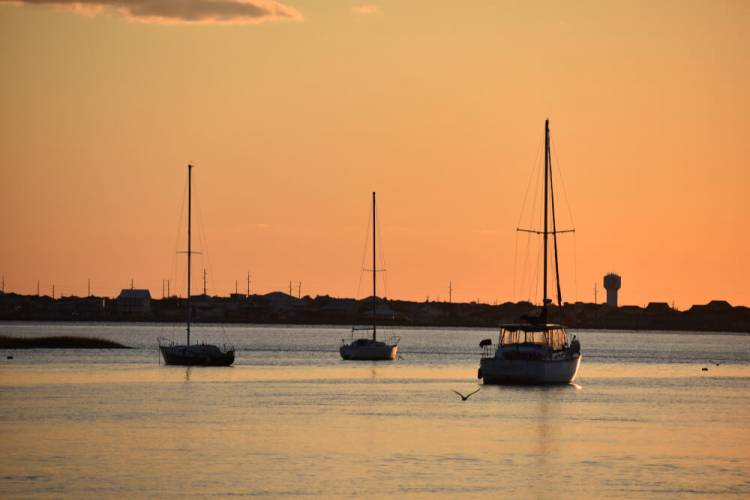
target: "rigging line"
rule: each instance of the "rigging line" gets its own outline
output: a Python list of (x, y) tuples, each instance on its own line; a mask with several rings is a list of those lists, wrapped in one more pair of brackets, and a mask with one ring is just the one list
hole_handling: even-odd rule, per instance
[(533, 299), (536, 300), (539, 295), (539, 272), (543, 259), (541, 245), (536, 245), (537, 249), (537, 253), (535, 265), (535, 273), (533, 283), (534, 281), (534, 290)]
[[(193, 190), (195, 195), (196, 203), (196, 207), (198, 214), (197, 221), (198, 225), (199, 243), (201, 246), (201, 261), (207, 269), (209, 275), (215, 278), (215, 270), (213, 266), (207, 242), (206, 225), (203, 217), (201, 200), (198, 189), (197, 190), (195, 181)], [(210, 296), (209, 287), (206, 287), (206, 294)]]
[(516, 291), (517, 269), (518, 243), (519, 234), (517, 230), (515, 233), (514, 263), (513, 270), (512, 293), (512, 300), (516, 302)]
[[(549, 184), (551, 201), (553, 234), (555, 274), (558, 302), (558, 306), (562, 309), (562, 298), (560, 280), (557, 235), (556, 222), (554, 188), (554, 184), (552, 176), (550, 175), (550, 182)], [(548, 163), (550, 172), (552, 174), (552, 170), (551, 153), (548, 153), (549, 157)]]
[(530, 228), (543, 226), (543, 211), (540, 209), (539, 213), (541, 216), (539, 221), (534, 221), (535, 214), (537, 213), (537, 204), (542, 199), (541, 192), (544, 186), (539, 184), (542, 169), (539, 164), (535, 167), (536, 176), (534, 178), (534, 195), (532, 200), (531, 209), (529, 213), (529, 218), (528, 227)]
[[(213, 270), (210, 262), (205, 231), (205, 224), (203, 218), (202, 209), (199, 192), (197, 188), (197, 184), (195, 181), (193, 189), (197, 214), (196, 220), (198, 228), (198, 242), (200, 246), (201, 263), (203, 264), (204, 269), (208, 268), (208, 272), (213, 276)], [(208, 295), (208, 290), (205, 291)], [(203, 279), (203, 274), (201, 276)]]
[(370, 228), (370, 224), (372, 217), (372, 206), (368, 210), (368, 217), (366, 226), (366, 230), (364, 242), (364, 247), (363, 247), (361, 264), (359, 270), (359, 279), (355, 299), (360, 297), (362, 279), (365, 267), (365, 262), (367, 255), (368, 244), (369, 240)]
[[(537, 249), (536, 266), (534, 280), (534, 299), (537, 300), (540, 295), (539, 290), (539, 278), (540, 270), (544, 263), (544, 258), (542, 250), (543, 245), (537, 244)], [(546, 193), (544, 190), (544, 183), (537, 182), (538, 189), (541, 194), (540, 198), (541, 200), (540, 205), (538, 226), (535, 227), (544, 227), (545, 214), (543, 209), (547, 207), (544, 201), (546, 197)], [(543, 157), (540, 165), (542, 168), (537, 168), (538, 175), (537, 180), (541, 177), (540, 171), (544, 172), (544, 168), (546, 168), (545, 160)]]
[(384, 242), (382, 228), (382, 218), (380, 215), (379, 207), (376, 207), (377, 214), (377, 225), (376, 229), (377, 233), (377, 238), (379, 243), (378, 248), (379, 248), (380, 268), (382, 270), (383, 298), (388, 297), (387, 272), (388, 267), (387, 267), (385, 259)]
[(563, 188), (563, 193), (566, 204), (566, 206), (570, 219), (572, 227), (575, 227), (575, 223), (573, 217), (569, 199), (567, 192), (566, 186), (560, 162), (557, 154), (556, 147), (551, 137), (550, 139), (554, 148), (555, 159), (557, 167), (557, 171)]
[(538, 178), (538, 171), (536, 167), (539, 161), (539, 158), (541, 154), (542, 142), (544, 138), (542, 137), (538, 146), (532, 166), (531, 172), (529, 174), (529, 179), (527, 185), (519, 214), (519, 217), (517, 227), (520, 227), (522, 218), (524, 213), (525, 206), (529, 191), (532, 185), (532, 181), (533, 180), (535, 172)]
[(171, 262), (170, 278), (174, 283), (177, 288), (177, 268), (178, 254), (180, 251), (179, 247), (182, 234), (182, 230), (185, 208), (185, 203), (187, 198), (188, 184), (188, 175), (185, 173), (185, 180), (182, 193), (183, 194), (179, 212), (177, 230), (175, 240), (174, 251), (172, 255)]
[(532, 296), (532, 289), (534, 281), (532, 276), (535, 268), (533, 267), (537, 264), (531, 264), (532, 248), (530, 235), (527, 235), (526, 246), (526, 254), (524, 271), (525, 287), (525, 297), (527, 301), (531, 302)]
[[(537, 253), (537, 260), (531, 263), (530, 259), (532, 255), (532, 243), (531, 234), (527, 233), (525, 257), (523, 265), (523, 270), (522, 274), (523, 278), (521, 286), (521, 295), (525, 294), (528, 300), (532, 302), (532, 290), (535, 284), (538, 267), (533, 267), (539, 265)], [(528, 213), (528, 227), (540, 227), (540, 222), (534, 220), (536, 214), (540, 196), (539, 182), (542, 169), (538, 168), (540, 156), (537, 156), (537, 163), (532, 171), (534, 175), (532, 178), (534, 188), (533, 189), (530, 209)], [(520, 220), (523, 220), (523, 212)], [(539, 211), (541, 216), (541, 209)]]
[(577, 275), (577, 245), (575, 232), (573, 236), (574, 252), (574, 285), (575, 297), (575, 301), (578, 302), (578, 298)]
[(528, 235), (526, 235), (526, 244), (522, 246), (524, 251), (522, 264), (520, 268), (519, 274), (520, 274), (519, 278), (518, 297), (519, 301), (525, 295), (527, 278), (528, 270), (529, 250), (528, 239)]

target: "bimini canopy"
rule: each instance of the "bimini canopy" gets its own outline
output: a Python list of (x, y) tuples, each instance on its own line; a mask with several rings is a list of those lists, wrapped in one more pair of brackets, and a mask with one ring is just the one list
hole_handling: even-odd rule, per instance
[(501, 324), (500, 326), (501, 330), (510, 331), (514, 331), (533, 332), (537, 331), (541, 332), (553, 330), (561, 330), (565, 328), (561, 325), (557, 324), (543, 324), (521, 323), (513, 323), (509, 324)]
[(565, 331), (561, 326), (548, 324), (529, 328), (517, 328), (515, 329), (503, 327), (500, 332), (500, 346), (527, 344), (526, 345), (534, 344), (548, 347), (554, 350), (560, 350), (567, 346), (567, 337)]

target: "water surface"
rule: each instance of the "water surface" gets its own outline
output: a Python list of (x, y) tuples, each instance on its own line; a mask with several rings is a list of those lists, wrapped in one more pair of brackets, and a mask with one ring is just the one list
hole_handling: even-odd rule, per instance
[(400, 335), (402, 360), (391, 363), (340, 361), (337, 350), (348, 328), (298, 327), (197, 326), (194, 337), (216, 343), (234, 343), (238, 360), (232, 368), (184, 368), (159, 365), (156, 337), (182, 338), (183, 328), (177, 325), (0, 323), (0, 335), (87, 335), (111, 339), (135, 347), (128, 350), (0, 350), (0, 492), (5, 497), (204, 497), (208, 496), (429, 497), (739, 497), (750, 497), (750, 336), (726, 334), (579, 331), (584, 358), (576, 385), (545, 388), (485, 387), (465, 403), (450, 391), (471, 392), (476, 386), (480, 339), (496, 336), (496, 331), (477, 329), (389, 329), (380, 335)]

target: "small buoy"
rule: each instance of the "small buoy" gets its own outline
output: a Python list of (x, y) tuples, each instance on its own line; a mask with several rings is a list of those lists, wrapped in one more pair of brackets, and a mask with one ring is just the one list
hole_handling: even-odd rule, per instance
[(14, 359), (13, 356), (7, 356), (7, 357), (6, 359), (10, 360)]
[(702, 371), (708, 371), (708, 368), (704, 367), (703, 366)]

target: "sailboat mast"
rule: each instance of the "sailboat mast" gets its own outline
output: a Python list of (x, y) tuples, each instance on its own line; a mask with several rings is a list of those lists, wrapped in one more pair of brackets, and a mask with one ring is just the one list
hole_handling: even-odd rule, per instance
[(190, 343), (191, 308), (191, 291), (190, 287), (191, 283), (191, 258), (192, 254), (191, 247), (191, 215), (192, 209), (191, 205), (192, 199), (191, 193), (192, 189), (192, 170), (193, 166), (189, 164), (188, 167), (188, 234), (187, 240), (188, 245), (187, 254), (187, 347)]
[(372, 303), (373, 311), (372, 309), (373, 319), (373, 341), (376, 341), (376, 266), (376, 194), (374, 191), (372, 194), (373, 228), (373, 253), (372, 276), (373, 282)]
[(552, 170), (551, 153), (550, 151), (548, 160), (550, 175), (550, 200), (551, 204), (552, 226), (553, 242), (555, 266), (555, 281), (556, 285), (558, 306), (562, 309), (561, 287), (560, 282), (559, 267), (558, 250), (557, 239), (556, 220), (555, 209), (554, 192)]
[(548, 241), (548, 192), (549, 150), (550, 145), (549, 128), (549, 119), (545, 120), (545, 143), (544, 172), (544, 220), (543, 243), (543, 296), (542, 315), (545, 322), (547, 317), (547, 292), (548, 278), (547, 263)]

